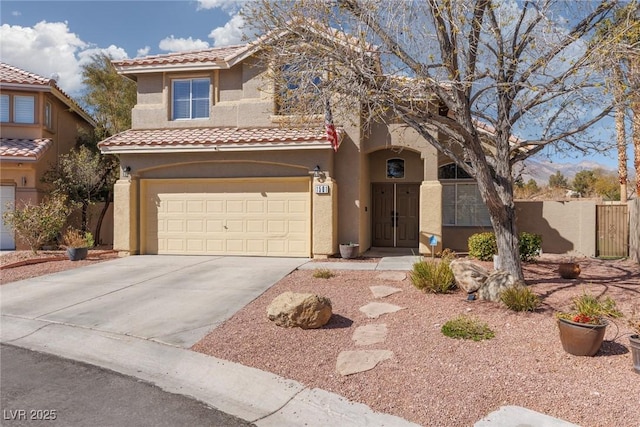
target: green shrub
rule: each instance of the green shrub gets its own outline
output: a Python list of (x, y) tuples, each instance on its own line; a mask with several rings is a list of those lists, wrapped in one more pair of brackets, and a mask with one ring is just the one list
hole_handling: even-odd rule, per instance
[(494, 254), (497, 254), (497, 245), (495, 235), (491, 232), (475, 233), (469, 237), (468, 242), (469, 256), (483, 261), (491, 261)]
[(542, 237), (541, 235), (525, 232), (521, 232), (519, 235), (519, 244), (520, 256), (521, 260), (525, 262), (529, 262), (535, 259), (540, 253), (542, 241)]
[(333, 272), (327, 269), (315, 269), (313, 273), (313, 277), (316, 278), (328, 279), (334, 277), (335, 275)]
[(56, 238), (63, 227), (71, 210), (66, 206), (66, 199), (62, 197), (55, 197), (47, 199), (36, 205), (27, 203), (22, 207), (13, 210), (9, 210), (3, 214), (3, 221), (15, 231), (16, 236), (24, 242), (35, 254), (40, 247), (46, 243)]
[(470, 339), (474, 341), (479, 341), (492, 338), (495, 336), (494, 332), (490, 329), (486, 323), (482, 323), (478, 320), (469, 317), (464, 315), (459, 315), (459, 316), (446, 322), (441, 328), (441, 332), (446, 336), (457, 339)]
[[(491, 261), (494, 255), (498, 253), (495, 235), (493, 232), (475, 233), (469, 237), (468, 242), (469, 256), (484, 261)], [(532, 261), (540, 253), (542, 238), (540, 235), (524, 232), (519, 233), (519, 242), (520, 260), (527, 262)]]
[(455, 278), (449, 264), (455, 257), (455, 253), (451, 251), (445, 252), (443, 250), (442, 258), (438, 260), (427, 260), (419, 261), (413, 264), (413, 268), (409, 275), (410, 279), (415, 287), (426, 292), (437, 293), (447, 293), (456, 288)]
[(510, 309), (514, 311), (534, 311), (539, 306), (540, 302), (538, 296), (533, 293), (530, 288), (522, 285), (517, 285), (504, 290), (500, 295), (500, 300)]

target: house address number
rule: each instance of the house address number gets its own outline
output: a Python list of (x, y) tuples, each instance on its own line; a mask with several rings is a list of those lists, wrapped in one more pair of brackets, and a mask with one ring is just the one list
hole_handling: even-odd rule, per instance
[(328, 194), (329, 192), (329, 186), (327, 185), (316, 185), (315, 188), (315, 193), (318, 194)]

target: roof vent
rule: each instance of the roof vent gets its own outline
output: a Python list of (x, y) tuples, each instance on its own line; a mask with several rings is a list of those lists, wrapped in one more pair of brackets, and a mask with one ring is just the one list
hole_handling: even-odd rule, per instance
[(57, 81), (58, 81), (60, 77), (59, 74), (54, 72), (54, 73), (51, 74), (50, 79), (55, 82), (57, 83)]

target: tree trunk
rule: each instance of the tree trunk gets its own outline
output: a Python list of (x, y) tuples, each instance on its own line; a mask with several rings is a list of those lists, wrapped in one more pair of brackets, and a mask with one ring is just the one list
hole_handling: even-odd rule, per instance
[(492, 219), (499, 257), (497, 268), (508, 272), (513, 275), (516, 279), (524, 281), (519, 251), (519, 241), (515, 218), (515, 208), (513, 207), (503, 207), (506, 214), (498, 215), (496, 219), (492, 213)]
[(81, 231), (85, 234), (88, 229), (88, 214), (89, 204), (85, 203), (82, 203), (81, 214)]
[(96, 244), (100, 244), (101, 243), (100, 239), (100, 235), (102, 223), (108, 209), (110, 205), (111, 199), (111, 192), (109, 192), (105, 198), (105, 200), (103, 208), (100, 213), (96, 226), (94, 235)]
[(627, 183), (628, 177), (626, 148), (627, 148), (625, 120), (626, 105), (624, 101), (624, 90), (621, 86), (623, 82), (623, 78), (619, 62), (613, 65), (614, 80), (614, 89), (616, 101), (615, 124), (617, 142), (618, 160), (618, 176), (620, 187), (620, 200), (623, 204), (627, 202)]

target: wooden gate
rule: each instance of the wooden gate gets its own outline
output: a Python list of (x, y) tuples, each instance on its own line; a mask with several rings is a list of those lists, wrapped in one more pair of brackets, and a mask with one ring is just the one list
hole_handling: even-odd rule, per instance
[(628, 257), (629, 233), (629, 222), (628, 209), (627, 205), (597, 205), (596, 208), (596, 255), (599, 257)]

